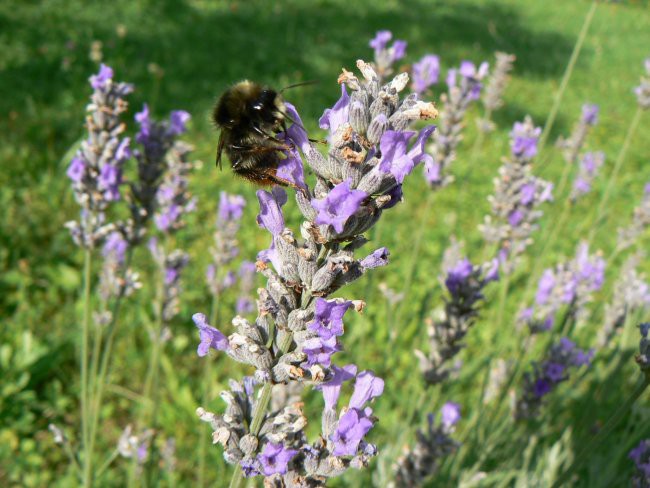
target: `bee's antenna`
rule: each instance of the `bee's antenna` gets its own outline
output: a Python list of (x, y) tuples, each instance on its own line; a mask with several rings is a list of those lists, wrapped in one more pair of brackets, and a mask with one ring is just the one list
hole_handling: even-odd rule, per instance
[(293, 84), (285, 87), (280, 90), (279, 93), (281, 94), (286, 90), (298, 87), (307, 85), (316, 84), (320, 82), (319, 80), (308, 80), (310, 81), (306, 81)]

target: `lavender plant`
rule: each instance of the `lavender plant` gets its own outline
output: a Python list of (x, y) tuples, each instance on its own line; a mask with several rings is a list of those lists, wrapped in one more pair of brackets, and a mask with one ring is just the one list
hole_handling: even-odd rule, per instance
[(527, 308), (520, 314), (519, 320), (526, 324), (532, 333), (536, 333), (549, 330), (555, 325), (557, 312), (566, 305), (564, 318), (560, 327), (562, 328), (568, 323), (584, 319), (587, 311), (586, 306), (593, 298), (593, 293), (601, 288), (604, 282), (605, 260), (598, 254), (590, 255), (587, 243), (583, 243), (578, 246), (575, 258), (567, 262), (559, 264), (552, 269), (546, 269), (540, 278), (535, 298), (535, 305)]
[(67, 174), (70, 179), (75, 199), (82, 209), (79, 221), (71, 221), (66, 224), (76, 245), (91, 250), (115, 229), (115, 224), (106, 221), (106, 213), (110, 206), (121, 198), (120, 189), (122, 182), (123, 165), (131, 158), (130, 138), (123, 135), (126, 128), (120, 117), (129, 108), (125, 97), (133, 91), (133, 85), (126, 83), (113, 81), (113, 70), (102, 64), (99, 73), (90, 77), (90, 83), (93, 90), (90, 103), (86, 108), (87, 112), (86, 127), (88, 134), (68, 167)]
[(496, 245), (501, 268), (504, 273), (508, 274), (512, 273), (520, 257), (532, 242), (532, 234), (538, 227), (537, 222), (543, 213), (538, 208), (540, 204), (552, 199), (553, 184), (532, 175), (532, 162), (538, 151), (538, 141), (541, 129), (535, 128), (529, 116), (522, 122), (516, 122), (510, 135), (511, 157), (505, 160), (499, 171), (499, 178), (495, 179), (495, 193), (488, 199), (491, 205), (492, 213), (486, 216), (480, 228), (486, 242)]
[(482, 265), (473, 265), (468, 259), (461, 256), (459, 250), (455, 245), (447, 250), (443, 264), (446, 276), (439, 278), (443, 281), (448, 295), (445, 299), (444, 309), (427, 321), (429, 353), (426, 354), (419, 350), (415, 351), (419, 361), (419, 366), (425, 381), (429, 385), (433, 385), (443, 382), (449, 377), (451, 370), (448, 364), (460, 351), (464, 346), (462, 342), (467, 333), (476, 320), (481, 302), (484, 298), (483, 290), (488, 283), (498, 279), (498, 264), (496, 260)]
[(523, 390), (517, 400), (514, 412), (515, 419), (526, 419), (538, 416), (545, 397), (560, 383), (569, 379), (569, 368), (578, 368), (589, 364), (593, 356), (593, 351), (585, 351), (576, 347), (574, 343), (564, 336), (559, 342), (551, 347), (545, 360), (540, 363), (533, 363), (533, 371), (525, 374), (523, 382)]
[(454, 179), (446, 173), (448, 168), (455, 159), (455, 152), (462, 138), (461, 133), (465, 114), (471, 103), (479, 99), (481, 91), (483, 78), (488, 74), (488, 63), (484, 62), (477, 68), (471, 61), (462, 61), (458, 69), (453, 68), (448, 71), (446, 82), (448, 86), (448, 93), (441, 95), (443, 106), (440, 116), (439, 129), (434, 133), (433, 142), (428, 148), (431, 157), (425, 161), (425, 178), (432, 188), (436, 189), (447, 185)]
[(640, 204), (634, 209), (631, 223), (626, 227), (622, 227), (618, 229), (618, 243), (617, 250), (621, 251), (634, 245), (641, 236), (650, 225), (650, 183), (645, 185), (643, 197)]
[(570, 200), (574, 203), (581, 197), (589, 193), (592, 187), (593, 181), (597, 176), (598, 171), (603, 165), (605, 161), (605, 154), (601, 151), (599, 152), (586, 152), (580, 159), (578, 173), (574, 180), (570, 196)]
[(650, 440), (646, 439), (640, 441), (638, 445), (629, 452), (628, 457), (634, 462), (635, 470), (631, 480), (632, 486), (636, 488), (644, 488), (650, 486)]
[[(226, 414), (218, 415), (199, 409), (198, 415), (213, 426), (215, 441), (223, 445), (225, 461), (237, 465), (231, 486), (239, 486), (242, 471), (245, 476), (265, 475), (267, 483), (289, 486), (322, 486), (328, 478), (340, 475), (350, 467), (363, 468), (378, 450), (365, 439), (375, 422), (368, 402), (382, 393), (384, 382), (369, 371), (358, 372), (357, 365), (335, 366), (331, 357), (341, 349), (340, 338), (344, 334), (343, 317), (351, 307), (361, 311), (364, 302), (329, 298), (336, 290), (360, 277), (369, 270), (388, 263), (388, 250), (380, 248), (359, 260), (354, 252), (367, 241), (361, 235), (377, 223), (382, 213), (400, 201), (402, 180), (425, 158), (424, 145), (435, 127), (429, 126), (417, 133), (406, 130), (412, 121), (435, 117), (433, 104), (420, 101), (413, 94), (400, 101), (399, 94), (408, 84), (408, 75), (403, 73), (384, 85), (372, 65), (360, 61), (356, 64), (363, 76), (361, 80), (345, 69), (339, 79), (352, 93), (348, 96), (344, 87), (341, 100), (320, 119), (330, 128), (328, 157), (322, 156), (308, 140), (298, 113), (288, 104), (289, 115), (296, 123), (288, 129), (287, 136), (301, 152), (317, 178), (312, 190), (300, 176), (300, 171), (288, 172), (305, 191), (296, 193), (296, 202), (304, 218), (299, 241), (285, 224), (282, 209), (288, 198), (282, 189), (257, 192), (260, 204), (259, 225), (272, 234), (271, 247), (259, 254), (257, 267), (267, 280), (266, 288), (259, 290), (258, 316), (253, 324), (239, 316), (233, 319), (234, 333), (227, 337), (207, 323), (204, 314), (195, 314), (193, 318), (202, 336), (198, 354), (204, 355), (211, 348), (223, 351), (236, 361), (252, 366), (256, 373), (242, 382), (231, 382), (231, 389), (222, 395), (227, 404)], [(304, 430), (306, 420), (298, 404), (276, 405), (268, 411), (273, 384), (313, 385), (322, 391), (325, 403), (321, 421), (322, 435), (314, 442), (309, 442)], [(354, 378), (354, 390), (347, 406), (339, 411), (337, 405), (343, 383)], [(290, 154), (286, 164), (302, 165), (296, 154)]]
[(461, 420), (460, 405), (452, 402), (446, 402), (440, 410), (440, 424), (435, 426), (435, 417), (432, 413), (427, 416), (428, 427), (426, 431), (420, 429), (416, 434), (417, 440), (415, 446), (407, 450), (398, 460), (394, 468), (395, 472), (395, 481), (389, 486), (396, 487), (420, 487), (425, 480), (437, 472), (442, 461), (448, 456), (456, 451), (459, 445), (451, 436), (455, 429), (455, 425)]
[(504, 105), (503, 94), (510, 80), (510, 73), (513, 69), (513, 65), (516, 59), (514, 55), (496, 51), (495, 56), (496, 60), (491, 74), (488, 79), (487, 84), (482, 96), (482, 101), (484, 109), (484, 113), (483, 117), (477, 119), (477, 125), (481, 133), (489, 133), (495, 130), (495, 126), (492, 120), (492, 114)]
[(613, 341), (615, 334), (621, 330), (629, 317), (640, 311), (647, 310), (650, 305), (650, 287), (643, 274), (638, 269), (644, 258), (643, 252), (637, 252), (629, 257), (622, 266), (619, 277), (613, 287), (614, 291), (611, 301), (605, 305), (603, 325), (599, 332), (598, 339), (598, 344), (601, 348), (610, 345)]

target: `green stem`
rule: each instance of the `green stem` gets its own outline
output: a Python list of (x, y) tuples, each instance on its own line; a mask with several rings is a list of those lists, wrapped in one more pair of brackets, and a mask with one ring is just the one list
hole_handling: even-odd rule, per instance
[(565, 91), (574, 69), (588, 31), (595, 13), (598, 2), (594, 0), (586, 16), (566, 69), (563, 76), (559, 89), (555, 96), (552, 108), (546, 121), (544, 127), (539, 143), (540, 148), (544, 147), (552, 129)]
[(88, 366), (89, 338), (90, 331), (91, 311), (90, 297), (91, 289), (92, 253), (91, 248), (86, 248), (84, 255), (84, 306), (82, 330), (81, 365), (81, 395), (82, 433), (84, 455), (83, 462), (83, 487), (90, 487), (92, 483), (92, 455), (89, 442), (89, 432), (90, 420), (89, 415)]
[[(94, 448), (99, 421), (100, 411), (111, 356), (112, 348), (115, 339), (119, 315), (124, 295), (124, 288), (116, 298), (111, 311), (111, 320), (107, 328), (107, 336), (104, 345), (101, 357), (101, 363), (98, 374), (95, 381), (95, 387), (91, 403), (92, 421), (89, 440), (90, 450), (92, 452)], [(124, 279), (131, 262), (133, 253), (133, 249), (129, 248), (126, 258), (122, 274), (122, 279)]]
[(606, 207), (609, 198), (619, 172), (639, 123), (642, 112), (641, 106), (638, 106), (634, 116), (629, 126), (625, 139), (618, 156), (611, 174), (608, 179), (608, 183), (603, 194), (599, 204), (595, 220), (591, 228), (588, 241), (591, 242), (601, 222), (603, 212)]
[(592, 438), (590, 442), (585, 443), (585, 446), (572, 464), (555, 482), (551, 488), (558, 488), (565, 485), (575, 471), (589, 458), (595, 450), (611, 433), (616, 426), (628, 412), (636, 401), (644, 392), (650, 383), (650, 375), (646, 375), (638, 383), (631, 395), (616, 411), (609, 419), (603, 428)]

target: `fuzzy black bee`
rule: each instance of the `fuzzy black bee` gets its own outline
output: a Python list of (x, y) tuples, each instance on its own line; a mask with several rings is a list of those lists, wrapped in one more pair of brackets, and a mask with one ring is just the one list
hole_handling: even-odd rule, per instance
[(217, 150), (216, 163), (221, 169), (221, 159), (224, 152), (229, 159), (234, 173), (259, 185), (278, 185), (296, 187), (293, 183), (277, 176), (276, 172), (279, 164), (286, 157), (284, 152), (291, 149), (292, 145), (277, 138), (279, 132), (286, 132), (286, 122), (293, 122), (286, 113), (286, 107), (280, 92), (254, 82), (244, 80), (234, 85), (224, 92), (214, 108), (213, 121), (221, 131)]

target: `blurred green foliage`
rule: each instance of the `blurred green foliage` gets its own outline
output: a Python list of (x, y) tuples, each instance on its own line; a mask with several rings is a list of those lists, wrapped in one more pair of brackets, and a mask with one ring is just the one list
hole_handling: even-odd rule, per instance
[[(178, 240), (192, 255), (181, 312), (173, 325), (174, 338), (163, 357), (163, 396), (159, 417), (165, 437), (176, 437), (178, 462), (175, 480), (182, 486), (194, 486), (199, 428), (194, 410), (201, 400), (202, 362), (195, 356), (196, 334), (189, 318), (194, 311), (207, 311), (210, 300), (203, 279), (219, 190), (242, 193), (248, 200), (242, 235), (242, 258), (250, 259), (269, 242), (255, 224), (254, 188), (213, 167), (216, 136), (208, 120), (213, 101), (228, 84), (247, 77), (279, 87), (303, 80), (319, 79), (320, 84), (291, 91), (287, 96), (299, 109), (309, 132), (319, 134), (317, 119), (340, 95), (335, 81), (342, 66), (352, 70), (356, 59), (372, 57), (367, 42), (379, 28), (392, 30), (395, 37), (410, 42), (404, 68), (426, 53), (438, 53), (445, 69), (464, 59), (492, 61), (495, 49), (517, 54), (514, 76), (506, 94), (506, 106), (494, 115), (499, 130), (488, 138), (476, 160), (468, 160), (476, 133), (471, 119), (453, 171), (457, 182), (434, 197), (433, 211), (423, 216), (426, 185), (416, 173), (405, 187), (405, 203), (386, 215), (371, 238), (391, 250), (392, 263), (343, 293), (368, 301), (368, 309), (347, 324), (345, 358), (386, 378), (386, 393), (375, 406), (380, 422), (372, 437), (385, 452), (370, 472), (354, 474), (336, 486), (383, 482), (393, 461), (414, 428), (425, 420), (404, 419), (412, 395), (427, 395), (424, 406), (434, 412), (446, 399), (462, 403), (464, 419), (458, 434), (467, 441), (459, 456), (445, 464), (433, 487), (481, 479), (484, 486), (539, 486), (583, 445), (634, 384), (634, 333), (619, 353), (601, 352), (587, 375), (560, 388), (541, 421), (511, 427), (506, 412), (484, 431), (472, 431), (482, 413), (480, 395), (489, 362), (514, 352), (521, 337), (512, 330), (531, 264), (541, 258), (547, 266), (572, 253), (578, 240), (588, 232), (606, 179), (599, 179), (594, 192), (578, 204), (555, 246), (543, 256), (537, 241), (522, 272), (514, 277), (503, 324), (494, 323), (497, 289), (488, 297), (483, 319), (470, 334), (460, 377), (438, 389), (423, 390), (412, 351), (424, 342), (423, 319), (442, 302), (437, 277), (441, 255), (452, 233), (466, 241), (470, 259), (481, 260), (482, 239), (476, 228), (489, 208), (486, 200), (502, 156), (508, 151), (507, 134), (513, 122), (529, 113), (542, 126), (590, 2), (495, 0), (349, 2), (341, 0), (291, 1), (114, 1), (48, 0), (40, 2), (7, 1), (0, 3), (0, 201), (4, 212), (0, 224), (0, 480), (2, 486), (69, 486), (75, 481), (67, 460), (47, 431), (48, 422), (58, 423), (74, 441), (78, 436), (77, 367), (82, 259), (62, 225), (77, 213), (64, 172), (74, 146), (83, 135), (83, 114), (90, 90), (86, 82), (101, 60), (114, 68), (116, 79), (135, 83), (131, 116), (146, 102), (159, 117), (179, 108), (192, 112), (193, 124), (187, 139), (196, 146), (195, 157), (205, 162), (191, 184), (201, 203)], [(589, 137), (587, 147), (607, 152), (606, 175), (614, 162), (636, 103), (631, 90), (638, 82), (644, 58), (650, 55), (650, 16), (646, 2), (605, 3), (599, 7), (549, 141), (569, 132), (585, 101), (601, 105), (600, 123)], [(148, 363), (152, 288), (149, 257), (143, 250), (135, 256), (146, 286), (125, 307), (100, 432), (99, 451), (109, 453), (132, 416)], [(617, 226), (627, 222), (650, 175), (647, 113), (630, 150), (595, 245), (609, 255), (615, 244)], [(579, 476), (583, 486), (624, 486), (632, 467), (625, 455), (639, 439), (650, 435), (648, 401), (642, 401)], [(395, 324), (395, 311), (384, 305), (376, 287), (382, 280), (397, 291), (408, 277), (413, 242), (400, 236), (413, 236), (424, 226), (424, 243), (411, 290)], [(592, 344), (620, 262), (609, 263), (608, 284), (598, 298), (591, 323), (574, 334), (581, 347)], [(221, 358), (213, 359), (217, 373), (208, 407), (220, 409), (218, 392), (242, 373)], [(564, 161), (550, 146), (542, 153), (539, 173), (557, 182)], [(219, 448), (209, 447), (209, 480), (222, 482), (225, 476)], [(122, 486), (128, 463), (118, 462), (102, 481), (105, 486)], [(550, 206), (537, 236), (546, 236), (561, 210)], [(222, 304), (224, 324), (233, 313), (233, 296)], [(321, 402), (314, 396), (307, 399), (307, 412), (316, 412)], [(296, 210), (289, 211), (289, 224), (299, 223)], [(544, 350), (538, 343), (526, 363)], [(438, 88), (428, 95), (438, 101)]]

